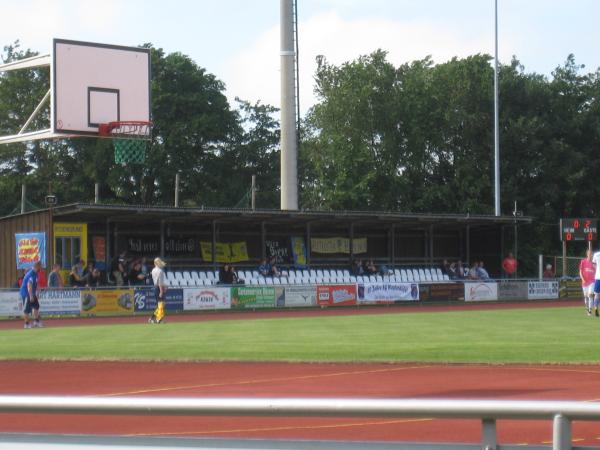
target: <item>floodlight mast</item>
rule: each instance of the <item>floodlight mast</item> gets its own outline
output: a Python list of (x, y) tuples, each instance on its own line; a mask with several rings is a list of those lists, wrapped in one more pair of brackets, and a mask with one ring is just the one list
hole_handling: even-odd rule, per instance
[(296, 54), (294, 42), (294, 0), (280, 0), (280, 31), (281, 88), (281, 206), (281, 210), (298, 210), (297, 150), (296, 106), (295, 91), (295, 64)]

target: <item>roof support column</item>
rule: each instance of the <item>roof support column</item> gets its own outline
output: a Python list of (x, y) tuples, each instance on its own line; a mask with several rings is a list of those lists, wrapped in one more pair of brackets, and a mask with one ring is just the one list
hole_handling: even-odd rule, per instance
[(352, 266), (352, 264), (354, 257), (354, 247), (353, 243), (354, 239), (354, 224), (352, 221), (349, 226), (349, 265)]
[[(108, 218), (106, 219), (105, 234), (105, 250), (106, 248), (105, 260), (106, 274), (110, 274), (111, 267), (111, 262), (110, 237), (110, 219)], [(54, 240), (52, 236), (51, 241), (54, 244)], [(53, 232), (53, 226), (50, 231)]]
[(263, 220), (261, 223), (261, 258), (264, 259), (266, 258), (266, 224)]
[(164, 258), (165, 254), (165, 236), (166, 222), (164, 219), (160, 221), (160, 254), (161, 258)]
[(432, 223), (429, 228), (429, 262), (433, 267), (434, 259), (434, 226)]
[(217, 221), (213, 219), (212, 224), (212, 240), (211, 244), (212, 252), (212, 259), (211, 263), (212, 263), (213, 270), (217, 270), (216, 252), (217, 234)]
[(392, 266), (395, 267), (395, 234), (396, 230), (395, 228), (395, 224), (392, 224), (389, 231), (388, 238), (388, 257), (390, 260)]
[(306, 226), (306, 262), (307, 266), (310, 266), (311, 262), (311, 223), (307, 221)]
[(470, 260), (470, 226), (468, 223), (466, 226), (466, 261), (467, 267), (471, 267)]

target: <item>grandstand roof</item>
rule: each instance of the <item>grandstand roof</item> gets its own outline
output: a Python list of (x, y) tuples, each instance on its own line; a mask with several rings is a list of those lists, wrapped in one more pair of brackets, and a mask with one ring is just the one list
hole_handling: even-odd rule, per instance
[(447, 227), (455, 224), (458, 228), (466, 225), (477, 226), (490, 226), (522, 224), (531, 224), (532, 217), (519, 217), (470, 214), (449, 214), (349, 211), (309, 211), (305, 210), (295, 211), (192, 207), (158, 206), (74, 203), (53, 208), (53, 216), (62, 220), (73, 220), (93, 222), (103, 222), (107, 220), (114, 222), (140, 223), (155, 220), (166, 220), (170, 222), (203, 223), (215, 221), (219, 223), (233, 222), (238, 223), (263, 221), (271, 223), (294, 223), (298, 224), (315, 223), (338, 223), (342, 222), (375, 226), (379, 225), (386, 226), (393, 224), (410, 227), (410, 226), (421, 227), (438, 224)]

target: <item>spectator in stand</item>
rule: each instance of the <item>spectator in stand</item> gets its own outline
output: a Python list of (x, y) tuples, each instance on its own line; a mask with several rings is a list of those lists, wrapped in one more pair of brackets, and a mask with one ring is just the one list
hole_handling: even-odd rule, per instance
[(551, 279), (555, 278), (555, 274), (553, 268), (551, 264), (547, 264), (544, 271), (542, 276), (544, 280), (545, 279)]
[(145, 285), (145, 277), (141, 269), (141, 262), (142, 261), (138, 260), (133, 262), (132, 267), (128, 274), (127, 279), (129, 284), (133, 286), (138, 286)]
[(228, 280), (232, 280), (230, 284), (245, 284), (244, 280), (240, 279), (233, 265), (229, 265), (229, 268), (227, 278)]
[(25, 273), (23, 270), (19, 270), (18, 272), (18, 276), (14, 286), (16, 288), (20, 288), (22, 285)]
[(477, 269), (477, 273), (480, 279), (483, 280), (489, 280), (490, 278), (489, 274), (485, 268), (484, 266), (484, 262), (482, 261), (480, 261)]
[(466, 274), (465, 272), (465, 268), (464, 268), (461, 260), (458, 260), (456, 264), (456, 272), (458, 279), (464, 279), (468, 274), (468, 270)]
[(71, 287), (81, 287), (85, 285), (85, 281), (80, 274), (82, 273), (82, 265), (81, 261), (79, 261), (73, 265), (69, 274), (68, 279), (68, 285)]
[(145, 282), (145, 284), (151, 284), (150, 270), (149, 269), (146, 257), (142, 257), (141, 262), (141, 272), (144, 276)]
[(274, 256), (269, 260), (270, 270), (269, 275), (272, 276), (277, 277), (281, 276), (281, 273), (276, 264), (277, 264), (276, 257)]
[(460, 278), (458, 274), (457, 264), (454, 262), (450, 264), (448, 271), (448, 275), (451, 280), (456, 280)]
[(85, 278), (85, 286), (88, 287), (99, 287), (104, 285), (105, 284), (100, 270), (96, 268), (93, 268), (92, 271), (87, 274)]
[(229, 265), (226, 263), (220, 268), (219, 273), (218, 284), (233, 284), (228, 282), (230, 278), (230, 274)]
[(44, 268), (45, 267), (41, 267), (38, 273), (38, 289), (42, 289), (47, 287), (47, 279), (46, 272)]
[(365, 274), (368, 275), (374, 275), (378, 272), (376, 267), (372, 259), (369, 259), (366, 263), (364, 270)]
[(258, 268), (258, 270), (259, 274), (265, 277), (270, 276), (271, 270), (271, 265), (268, 263), (266, 259), (263, 259), (260, 264)]
[(352, 264), (351, 270), (351, 274), (354, 276), (359, 276), (364, 274), (364, 270), (362, 265), (362, 261), (359, 259), (355, 259)]
[(81, 276), (84, 278), (89, 274), (91, 274), (95, 266), (95, 262), (90, 260), (84, 268)]
[(507, 256), (504, 259), (502, 263), (503, 275), (506, 278), (512, 278), (516, 277), (516, 273), (518, 264), (517, 260), (514, 258), (513, 254), (509, 252)]
[(479, 264), (477, 261), (474, 261), (469, 271), (467, 277), (470, 280), (479, 280), (479, 276), (478, 272)]
[(64, 284), (60, 271), (61, 266), (60, 265), (55, 263), (52, 268), (52, 270), (49, 275), (48, 278), (48, 287), (53, 288), (63, 288)]
[(112, 260), (111, 267), (111, 273), (114, 278), (116, 285), (120, 286), (124, 285), (126, 278), (126, 264), (127, 266), (126, 257), (126, 252), (122, 252)]
[(444, 259), (440, 268), (442, 273), (442, 274), (450, 276), (450, 272), (449, 274), (450, 268), (450, 264), (447, 259)]

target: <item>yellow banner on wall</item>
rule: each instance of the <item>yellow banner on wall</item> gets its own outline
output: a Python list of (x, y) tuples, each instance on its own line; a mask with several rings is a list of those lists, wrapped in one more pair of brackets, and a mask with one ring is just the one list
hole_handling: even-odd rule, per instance
[[(339, 253), (350, 254), (350, 238), (334, 237), (332, 238), (311, 238), (311, 253), (315, 253), (332, 254)], [(353, 254), (367, 253), (367, 238), (358, 238), (353, 240)]]
[[(244, 240), (243, 242), (224, 243), (216, 242), (216, 262), (223, 263), (233, 263), (245, 261), (249, 259), (248, 255), (247, 244)], [(205, 261), (212, 261), (213, 257), (212, 252), (212, 242), (200, 242), (202, 257)]]
[(132, 314), (134, 310), (134, 289), (118, 290), (114, 288), (109, 290), (85, 290), (81, 291), (81, 310), (82, 314), (96, 314), (100, 313), (113, 314)]

